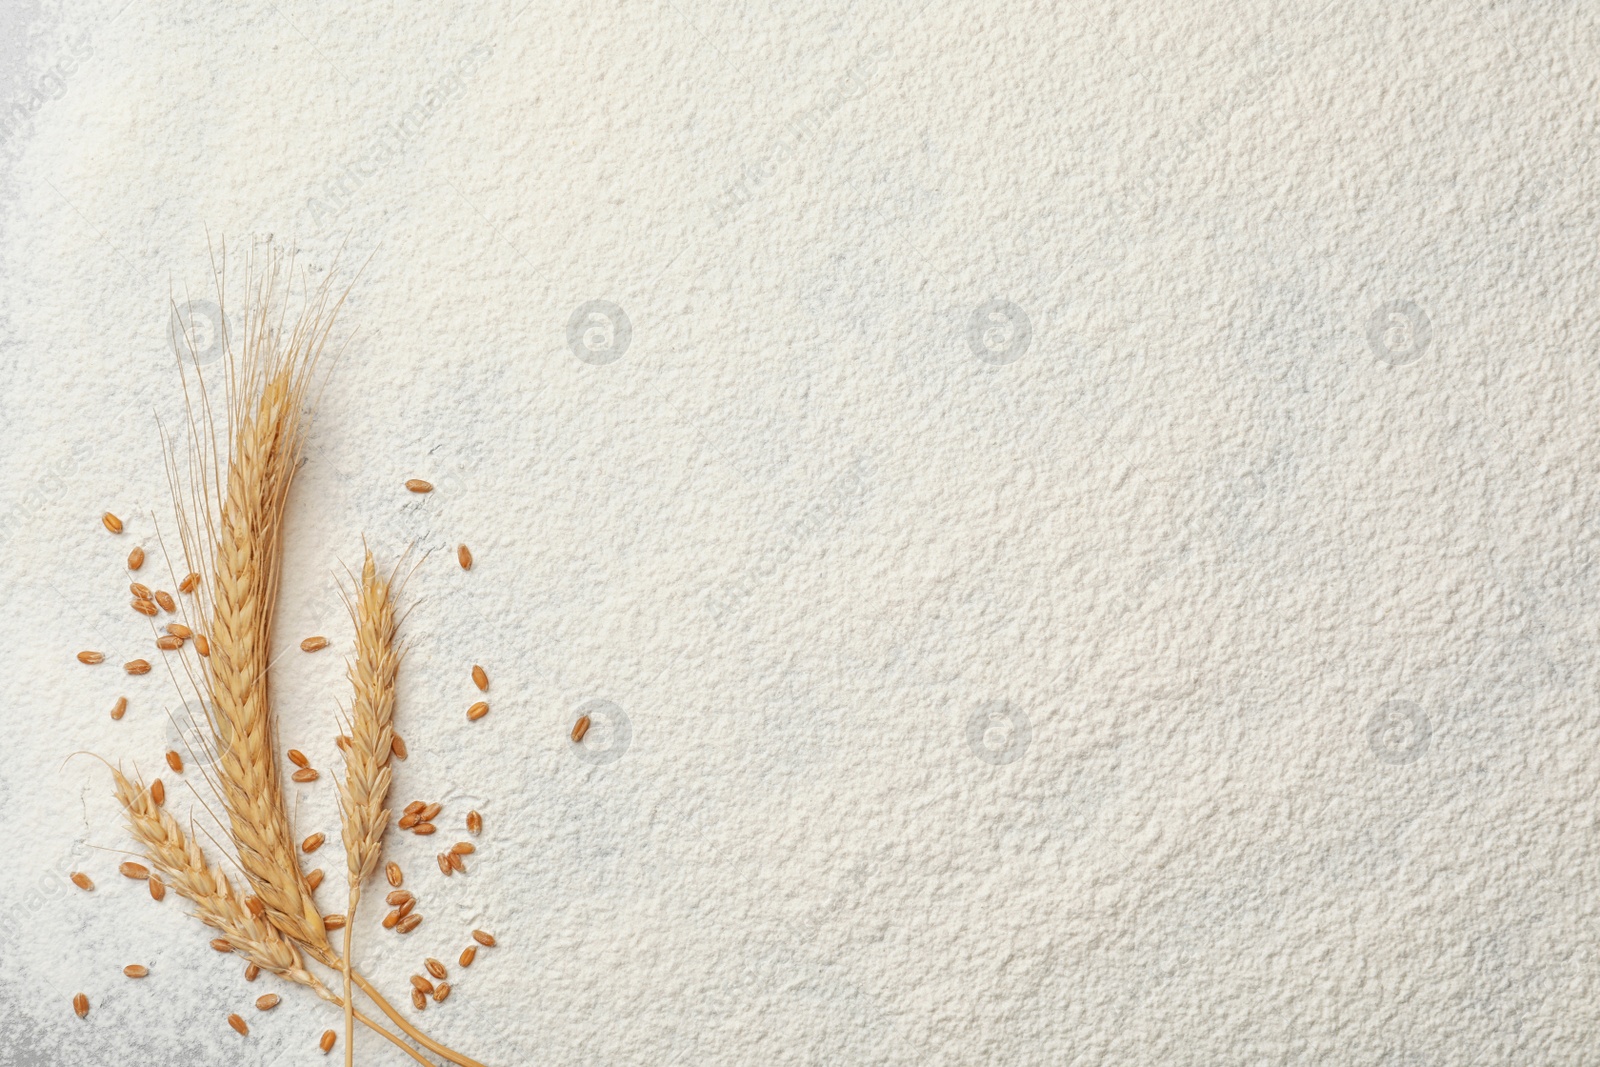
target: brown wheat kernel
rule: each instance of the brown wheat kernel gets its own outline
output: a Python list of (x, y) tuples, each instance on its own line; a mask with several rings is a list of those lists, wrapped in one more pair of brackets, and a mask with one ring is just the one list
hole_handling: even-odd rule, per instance
[(459, 965), (464, 968), (471, 966), (475, 959), (476, 953), (476, 945), (469, 946), (462, 951), (459, 958)]
[(318, 635), (304, 639), (300, 643), (300, 647), (302, 651), (310, 653), (315, 652), (327, 647), (328, 641), (326, 637)]
[(242, 1017), (235, 1013), (231, 1013), (227, 1018), (228, 1023), (235, 1031), (244, 1036), (248, 1036), (249, 1030), (248, 1026)]
[(192, 593), (199, 585), (202, 576), (197, 572), (189, 572), (179, 584), (179, 591), (186, 594)]
[(395, 862), (390, 862), (386, 864), (385, 871), (387, 881), (393, 887), (399, 887), (403, 882), (403, 873), (400, 867)]
[(321, 1051), (325, 1054), (332, 1050), (337, 1040), (337, 1034), (335, 1030), (329, 1029), (322, 1034), (319, 1044)]
[(586, 715), (580, 717), (574, 725), (571, 734), (571, 740), (577, 743), (581, 743), (589, 728), (591, 723), (590, 717)]
[(474, 665), (471, 672), (474, 683), (480, 691), (487, 691), (489, 687), (489, 682), (487, 674), (482, 667), (478, 665)]
[(431, 492), (433, 488), (432, 484), (424, 480), (414, 478), (406, 481), (405, 486), (408, 490), (414, 493), (426, 493)]
[(75, 1012), (79, 1018), (86, 1018), (89, 1013), (90, 1007), (88, 999), (86, 995), (80, 992), (75, 995), (73, 999), (73, 1007)]
[(129, 587), (129, 591), (135, 598), (143, 600), (153, 600), (153, 595), (151, 589), (140, 582), (132, 582)]
[(146, 599), (134, 599), (130, 602), (130, 606), (137, 612), (148, 617), (153, 617), (158, 613), (158, 609), (156, 605), (153, 601)]
[(466, 826), (470, 833), (476, 835), (480, 833), (482, 829), (482, 815), (475, 810), (469, 812), (466, 818)]
[(185, 625), (178, 623), (169, 623), (166, 627), (167, 633), (182, 640), (186, 640), (194, 636), (193, 631)]
[(252, 962), (246, 964), (244, 974), (245, 980), (253, 982), (258, 978), (260, 973), (260, 968), (256, 963)]
[(317, 770), (309, 768), (304, 768), (294, 772), (291, 777), (294, 782), (301, 783), (308, 783), (317, 780), (320, 776)]
[(104, 655), (96, 651), (82, 651), (77, 654), (77, 659), (82, 663), (89, 665), (93, 665), (98, 664), (104, 661)]
[(151, 896), (155, 901), (159, 902), (163, 900), (166, 894), (166, 889), (164, 883), (158, 874), (152, 872), (148, 882), (149, 891)]
[(397, 824), (400, 830), (405, 830), (412, 828), (419, 820), (419, 816), (415, 814), (407, 814), (401, 816)]
[(165, 755), (167, 765), (176, 773), (183, 773), (184, 765), (180, 754), (174, 750), (168, 750)]
[(489, 713), (489, 706), (487, 702), (479, 701), (470, 706), (466, 714), (469, 721), (477, 721)]
[(309, 854), (319, 849), (326, 839), (325, 833), (320, 832), (316, 832), (304, 839), (301, 844), (302, 852)]
[(256, 1008), (261, 1011), (267, 1011), (273, 1009), (282, 1001), (278, 994), (265, 994), (257, 999), (255, 1003)]
[(119, 872), (124, 876), (131, 879), (142, 880), (148, 878), (149, 874), (148, 868), (141, 864), (133, 861), (124, 861), (119, 866)]
[(447, 976), (447, 971), (444, 964), (437, 959), (429, 957), (425, 961), (425, 966), (431, 976), (437, 979), (444, 980)]
[(407, 934), (415, 930), (422, 921), (422, 914), (414, 913), (407, 916), (398, 923), (397, 930), (403, 934)]
[(451, 847), (451, 852), (458, 855), (465, 855), (475, 853), (475, 846), (467, 842), (458, 842)]
[(170, 593), (162, 590), (156, 590), (153, 597), (162, 609), (170, 613), (176, 610), (175, 600)]
[(157, 639), (157, 649), (164, 651), (172, 651), (181, 649), (183, 644), (182, 639), (171, 635), (163, 635)]
[(430, 835), (436, 832), (436, 826), (429, 822), (419, 822), (412, 828), (412, 832), (417, 835), (422, 836)]
[(324, 872), (320, 867), (310, 872), (306, 878), (306, 885), (314, 892), (320, 885), (324, 879)]
[(421, 812), (421, 821), (430, 822), (442, 811), (442, 804), (437, 802), (426, 805)]
[(286, 753), (288, 759), (298, 767), (303, 769), (310, 766), (308, 758), (300, 750), (291, 748)]
[(266, 907), (264, 902), (254, 895), (248, 895), (245, 899), (245, 903), (247, 908), (252, 915), (257, 918), (263, 917), (266, 912)]
[(442, 1003), (449, 995), (451, 991), (451, 985), (447, 982), (441, 982), (437, 986), (432, 997), (436, 1003)]
[(400, 920), (403, 920), (410, 915), (415, 906), (416, 902), (415, 898), (412, 898), (399, 905), (397, 909)]
[(334, 913), (322, 916), (325, 929), (333, 930), (343, 928), (347, 922), (346, 915)]
[(148, 976), (149, 972), (148, 968), (142, 965), (132, 964), (124, 967), (123, 972), (128, 978), (143, 978)]
[(164, 805), (165, 797), (165, 791), (163, 782), (159, 779), (154, 779), (150, 786), (150, 794), (153, 801), (157, 806)]
[(439, 853), (436, 858), (438, 866), (442, 874), (448, 877), (452, 875), (453, 870), (446, 853)]
[(112, 709), (110, 715), (113, 720), (121, 720), (126, 712), (127, 706), (127, 699), (124, 697), (119, 697)]
[(453, 851), (444, 854), (447, 862), (451, 868), (460, 873), (466, 873), (466, 869), (463, 858), (458, 854)]
[(392, 738), (391, 750), (394, 757), (403, 761), (407, 759), (407, 747), (404, 741), (399, 734), (394, 734)]
[(473, 561), (473, 555), (465, 544), (460, 544), (457, 551), (458, 561), (462, 569), (470, 571)]
[(131, 675), (141, 675), (149, 673), (151, 669), (150, 663), (143, 659), (135, 659), (124, 664), (124, 668), (127, 673)]
[(123, 522), (114, 514), (108, 511), (101, 516), (104, 527), (112, 534), (120, 534), (123, 530)]
[(142, 547), (136, 546), (130, 552), (128, 557), (127, 564), (129, 570), (136, 571), (141, 568), (145, 560), (145, 553)]
[(74, 872), (69, 876), (74, 885), (85, 891), (91, 891), (95, 888), (93, 882), (88, 875), (82, 872)]
[(425, 993), (431, 994), (434, 989), (433, 983), (426, 978), (420, 975), (414, 975), (409, 978), (411, 983), (414, 988)]
[(197, 632), (194, 636), (195, 649), (200, 656), (205, 657), (209, 657), (209, 645), (207, 637), (203, 634)]
[(385, 899), (387, 904), (393, 907), (397, 907), (413, 899), (413, 894), (408, 891), (396, 889), (388, 894)]
[(497, 942), (494, 936), (482, 930), (475, 929), (472, 933), (473, 938), (481, 945), (488, 947), (495, 947)]
[(227, 939), (221, 938), (214, 938), (208, 943), (215, 951), (223, 953), (230, 953), (233, 949), (231, 943)]
[(420, 1011), (426, 1009), (427, 1000), (426, 996), (419, 990), (413, 990), (411, 996), (412, 1001), (415, 1008)]
[(426, 803), (421, 801), (412, 801), (405, 806), (402, 813), (407, 815), (420, 813), (427, 807)]
[(402, 917), (397, 909), (388, 913), (383, 920), (382, 925), (384, 929), (393, 929)]

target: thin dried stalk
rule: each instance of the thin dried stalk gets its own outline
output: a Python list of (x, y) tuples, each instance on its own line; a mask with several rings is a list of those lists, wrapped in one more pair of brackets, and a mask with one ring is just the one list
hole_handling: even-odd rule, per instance
[[(298, 950), (274, 925), (254, 915), (234, 891), (224, 871), (209, 864), (199, 846), (185, 834), (175, 818), (155, 802), (149, 790), (112, 767), (117, 797), (123, 806), (130, 829), (151, 864), (180, 895), (194, 903), (199, 920), (219, 932), (233, 950), (261, 969), (308, 988), (333, 1005), (348, 1008), (348, 998), (341, 999), (306, 968)], [(353, 1017), (407, 1051), (417, 1062), (430, 1063), (396, 1036), (357, 1011)]]
[(353, 1022), (348, 1006), (351, 1002), (351, 937), (364, 880), (374, 871), (380, 858), (382, 837), (391, 812), (384, 807), (391, 781), (390, 758), (392, 745), (396, 679), (401, 657), (396, 641), (398, 625), (389, 580), (378, 577), (371, 551), (365, 554), (359, 589), (350, 607), (356, 630), (356, 655), (348, 671), (354, 694), (345, 777), (340, 786), (343, 842), (346, 850), (349, 893), (343, 951), (344, 993), (346, 1004), (346, 1067), (353, 1067)]

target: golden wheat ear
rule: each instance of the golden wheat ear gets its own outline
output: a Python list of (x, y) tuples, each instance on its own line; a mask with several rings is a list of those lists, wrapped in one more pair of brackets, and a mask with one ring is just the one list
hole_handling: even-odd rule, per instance
[[(396, 639), (398, 627), (390, 580), (379, 576), (370, 550), (365, 555), (359, 585), (348, 603), (355, 628), (356, 646), (348, 671), (353, 693), (345, 776), (339, 787), (349, 892), (343, 951), (344, 994), (347, 1005), (351, 1003), (351, 938), (364, 880), (373, 873), (381, 856), (383, 835), (391, 813), (385, 806), (391, 780), (390, 759), (392, 747), (396, 681), (401, 658)], [(353, 1065), (353, 1018), (346, 1009), (346, 1066)]]

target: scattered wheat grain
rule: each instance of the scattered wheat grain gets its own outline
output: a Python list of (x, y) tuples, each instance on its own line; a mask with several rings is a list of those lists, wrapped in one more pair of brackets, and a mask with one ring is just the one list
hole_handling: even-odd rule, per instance
[(477, 721), (488, 714), (489, 710), (489, 706), (487, 702), (479, 701), (470, 706), (466, 714), (469, 721)]
[(288, 759), (298, 767), (303, 769), (309, 767), (309, 760), (300, 750), (291, 748), (286, 753)]
[(159, 650), (166, 651), (172, 651), (181, 649), (183, 644), (182, 639), (171, 635), (163, 635), (157, 639), (156, 645)]
[(123, 530), (123, 522), (114, 514), (108, 511), (101, 516), (104, 527), (112, 534), (120, 534)]
[(166, 894), (166, 890), (165, 883), (157, 873), (153, 872), (148, 881), (148, 886), (151, 897), (158, 902), (162, 901)]
[(158, 609), (156, 605), (153, 601), (146, 599), (133, 599), (130, 603), (132, 608), (137, 612), (148, 617), (153, 617), (158, 613)]
[(425, 995), (417, 990), (413, 990), (411, 996), (412, 1001), (415, 1008), (420, 1011), (426, 1009), (427, 1000)]
[(482, 817), (480, 813), (475, 810), (471, 810), (466, 817), (466, 826), (470, 833), (476, 835), (480, 833), (482, 829)]
[(385, 872), (388, 883), (393, 887), (399, 887), (403, 882), (403, 873), (400, 867), (395, 862), (390, 862), (386, 864)]
[(193, 593), (200, 583), (201, 577), (198, 572), (189, 572), (179, 584), (179, 591), (186, 594)]
[(468, 842), (458, 842), (452, 846), (450, 851), (458, 855), (465, 855), (475, 853), (475, 846)]
[(388, 913), (383, 920), (382, 925), (384, 929), (393, 929), (402, 917), (397, 909)]
[(153, 597), (163, 610), (170, 613), (176, 610), (175, 600), (171, 594), (162, 590), (156, 590)]
[(242, 1017), (235, 1013), (231, 1013), (227, 1018), (228, 1023), (235, 1031), (244, 1036), (248, 1036), (249, 1032), (248, 1026)]
[(397, 907), (413, 899), (413, 894), (408, 891), (398, 889), (390, 892), (385, 898), (385, 902), (392, 907)]
[(168, 750), (165, 755), (166, 763), (175, 773), (183, 773), (184, 765), (181, 756), (176, 750)]
[(317, 780), (320, 776), (317, 770), (309, 768), (304, 768), (294, 772), (291, 776), (292, 780), (297, 783), (309, 783)]
[(110, 715), (113, 720), (121, 720), (126, 712), (127, 706), (127, 701), (126, 697), (119, 697), (111, 710)]
[(403, 934), (407, 934), (415, 930), (422, 921), (422, 915), (418, 913), (414, 913), (407, 916), (398, 923), (397, 930)]
[(127, 564), (129, 570), (136, 571), (142, 567), (145, 560), (145, 553), (142, 547), (136, 546), (130, 552), (128, 557)]
[(337, 1034), (335, 1030), (329, 1029), (324, 1031), (319, 1042), (320, 1049), (325, 1054), (332, 1050), (337, 1040)]
[(394, 757), (403, 761), (407, 759), (407, 747), (404, 741), (398, 733), (393, 735), (391, 746), (391, 750)]
[(579, 717), (572, 730), (571, 735), (571, 740), (577, 743), (581, 743), (589, 728), (591, 723), (590, 717), (586, 715)]
[(447, 971), (444, 964), (435, 958), (429, 958), (425, 959), (425, 966), (432, 977), (442, 980), (447, 977)]
[(473, 938), (481, 945), (488, 947), (495, 947), (497, 942), (494, 936), (482, 930), (476, 929), (472, 932)]
[(85, 891), (92, 891), (95, 887), (93, 882), (88, 875), (82, 872), (73, 872), (70, 876), (71, 881), (79, 888)]
[(322, 868), (316, 868), (307, 875), (306, 880), (307, 886), (313, 891), (319, 888), (325, 876)]
[(148, 968), (142, 965), (132, 964), (124, 967), (123, 972), (127, 977), (136, 979), (147, 977), (149, 973)]
[(457, 551), (458, 561), (462, 569), (470, 571), (473, 561), (473, 555), (465, 544), (460, 544)]
[(141, 675), (149, 673), (151, 669), (150, 663), (143, 659), (135, 659), (124, 664), (124, 668), (127, 673), (131, 675)]
[(300, 847), (302, 852), (308, 854), (313, 852), (320, 848), (326, 839), (325, 833), (317, 832), (310, 835), (303, 840)]
[(436, 832), (436, 826), (429, 822), (419, 822), (412, 828), (412, 832), (417, 835), (422, 836), (430, 835)]
[(260, 971), (260, 967), (254, 962), (248, 962), (243, 973), (246, 981), (253, 982), (259, 977)]
[(78, 660), (82, 663), (89, 665), (93, 665), (98, 664), (104, 661), (104, 655), (96, 651), (82, 651), (77, 654)]
[(426, 978), (420, 975), (411, 975), (410, 981), (414, 989), (430, 994), (434, 991), (433, 983)]
[(181, 640), (186, 640), (194, 636), (193, 631), (185, 625), (178, 623), (169, 623), (166, 627), (167, 632), (173, 636), (177, 637)]
[(436, 1003), (441, 1003), (449, 997), (452, 988), (448, 982), (441, 982), (437, 986), (432, 997)]
[(464, 968), (471, 966), (475, 959), (477, 947), (476, 945), (466, 947), (461, 953), (458, 961), (460, 966)]
[(195, 649), (198, 654), (203, 657), (208, 657), (210, 653), (209, 643), (206, 635), (197, 632), (194, 636)]
[(474, 665), (471, 672), (474, 683), (480, 691), (486, 691), (489, 687), (489, 680), (487, 675), (483, 668), (478, 665)]
[(324, 915), (322, 918), (326, 929), (331, 930), (341, 929), (345, 926), (347, 921), (345, 915), (336, 913)]
[(305, 638), (300, 643), (300, 647), (302, 651), (310, 653), (315, 652), (327, 647), (328, 643), (328, 638), (320, 635)]
[(80, 1019), (86, 1018), (89, 1013), (90, 1007), (88, 999), (86, 995), (80, 992), (73, 997), (73, 1007), (75, 1012)]
[(442, 874), (448, 877), (452, 875), (453, 871), (446, 853), (439, 853), (436, 858), (438, 866)]
[(426, 493), (431, 492), (433, 488), (432, 484), (424, 480), (412, 478), (405, 483), (405, 488), (414, 493)]

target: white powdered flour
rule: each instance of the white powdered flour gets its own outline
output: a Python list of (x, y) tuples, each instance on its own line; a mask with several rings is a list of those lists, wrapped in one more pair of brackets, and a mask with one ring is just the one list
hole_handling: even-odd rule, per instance
[[(349, 628), (335, 583), (368, 542), (387, 566), (414, 545), (399, 719), (410, 748), (393, 799), (441, 801), (438, 837), (389, 836), (426, 921), (406, 938), (380, 929), (375, 887), (356, 932), (357, 961), (400, 1001), (428, 955), (454, 962), (474, 926), (500, 937), (418, 1022), (487, 1064), (1585, 1064), (1598, 1048), (1596, 779), (1600, 774), (1600, 479), (1596, 13), (1590, 4), (1024, 2), (863, 4), (848, 0), (516, 0), (486, 5), (72, 0), (8, 12), (0, 141), (0, 587), (6, 590), (0, 779), (10, 838), (0, 873), (0, 1065), (313, 1064), (335, 1011), (213, 952), (182, 902), (116, 876), (126, 838), (100, 757), (154, 774), (209, 848), (203, 776), (163, 770), (181, 692), (164, 667), (135, 679), (119, 663), (161, 656), (128, 600), (125, 554), (142, 543), (152, 584), (171, 583), (158, 537), (174, 538), (158, 425), (182, 429), (184, 373), (169, 344), (175, 299), (217, 371), (212, 251), (292, 246), (311, 276), (355, 278), (289, 515), (274, 681), (284, 743), (306, 750), (324, 777), (290, 794), (297, 834), (325, 831), (323, 908), (344, 909), (334, 784)], [(435, 867), (472, 807), (486, 819), (464, 877)], [(474, 662), (489, 671), (491, 714), (468, 724)], [(413, 1062), (362, 1036), (362, 1064)], [(580, 747), (566, 735), (586, 711), (596, 725)]]

